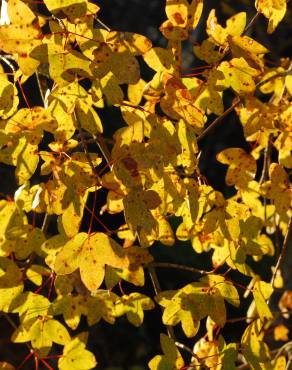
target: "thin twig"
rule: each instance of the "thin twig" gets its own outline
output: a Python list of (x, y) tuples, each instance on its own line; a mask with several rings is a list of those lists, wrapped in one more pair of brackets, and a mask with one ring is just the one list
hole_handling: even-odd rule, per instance
[[(281, 93), (279, 97), (279, 101), (281, 101), (286, 89), (286, 80), (285, 80), (283, 85)], [(291, 74), (292, 68), (292, 61), (291, 61), (287, 71), (289, 71), (289, 74)]]
[(110, 165), (111, 161), (111, 155), (105, 142), (105, 139), (100, 135), (93, 135), (94, 140), (103, 156), (105, 160), (111, 169), (112, 166)]
[(73, 113), (74, 114), (74, 118), (76, 122), (79, 132), (83, 149), (87, 160), (92, 170), (96, 177), (98, 182), (97, 184), (98, 186), (101, 182), (98, 172), (95, 167), (90, 156), (85, 138), (84, 137), (83, 130), (79, 121), (76, 114), (75, 109)]
[(42, 87), (39, 74), (37, 70), (35, 73), (38, 86), (40, 94), (44, 107), (45, 107), (46, 103), (45, 105), (45, 97)]
[(273, 286), (276, 278), (277, 272), (279, 269), (282, 261), (286, 253), (286, 252), (288, 245), (289, 240), (292, 227), (292, 218), (291, 216), (288, 224), (287, 229), (284, 240), (281, 252), (277, 261), (273, 274), (271, 281), (271, 286)]
[(264, 162), (261, 177), (259, 181), (260, 185), (261, 184), (268, 178), (268, 173), (270, 161), (271, 147), (272, 149), (271, 142), (272, 135), (270, 134), (268, 138), (268, 141), (264, 151)]
[(292, 341), (290, 341), (286, 343), (281, 347), (274, 351), (278, 352), (277, 353), (274, 359), (272, 360), (275, 361), (276, 361), (279, 356), (283, 354), (281, 353), (288, 352), (291, 346), (292, 349)]
[(273, 75), (262, 81), (261, 81), (256, 84), (256, 88), (259, 88), (269, 82), (276, 78), (281, 77), (285, 77), (292, 74), (292, 61), (291, 63), (287, 70), (282, 72), (277, 73)]
[(103, 27), (108, 31), (110, 32), (111, 30), (108, 26), (101, 21), (97, 16), (95, 16), (95, 20)]
[(172, 263), (162, 262), (154, 262), (149, 264), (150, 267), (155, 267), (168, 268), (172, 268), (180, 270), (188, 271), (194, 273), (200, 274), (202, 275), (206, 275), (212, 272), (202, 270), (189, 266)]
[(237, 97), (235, 101), (228, 109), (223, 112), (221, 116), (217, 117), (197, 138), (197, 142), (201, 141), (204, 137), (220, 123), (224, 117), (225, 117), (231, 112), (232, 112), (239, 103), (240, 102), (240, 98)]
[[(197, 143), (201, 140), (211, 131), (219, 124), (224, 117), (234, 110), (236, 106), (240, 103), (241, 99), (237, 97), (233, 104), (227, 109), (223, 112), (221, 116), (217, 117), (197, 138)], [(265, 84), (270, 81), (276, 78), (281, 77), (287, 76), (292, 74), (292, 62), (289, 67), (286, 71), (280, 72), (271, 76), (263, 81), (257, 82), (256, 87), (257, 89)]]
[[(157, 276), (156, 271), (154, 266), (148, 266), (148, 270), (152, 283), (154, 290), (156, 295), (160, 293), (161, 291), (161, 289), (159, 281)], [(175, 336), (174, 331), (172, 326), (168, 325), (166, 325), (168, 336), (174, 340), (175, 340)]]
[(179, 348), (180, 348), (188, 352), (200, 362), (200, 358), (195, 354), (191, 348), (180, 342), (176, 341), (175, 340), (175, 345)]
[(244, 35), (253, 25), (259, 16), (260, 14), (258, 11), (253, 17), (246, 27), (245, 28), (243, 32)]
[(12, 64), (7, 56), (0, 55), (0, 60), (2, 60), (13, 72), (14, 74), (16, 71), (14, 65)]

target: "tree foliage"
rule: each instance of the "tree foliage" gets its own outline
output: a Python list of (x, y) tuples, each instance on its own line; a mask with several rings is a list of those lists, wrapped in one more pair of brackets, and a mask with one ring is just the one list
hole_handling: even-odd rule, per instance
[[(168, 43), (165, 48), (152, 45), (151, 40), (140, 34), (110, 30), (99, 18), (99, 6), (86, 0), (43, 0), (44, 11), (31, 1), (8, 0), (9, 24), (0, 25), (0, 162), (14, 168), (18, 187), (13, 199), (2, 194), (0, 205), (0, 308), (2, 315), (13, 327), (11, 342), (25, 344), (29, 353), (22, 364), (0, 363), (2, 369), (20, 368), (34, 357), (36, 367), (84, 370), (98, 367), (98, 358), (86, 348), (88, 333), (101, 319), (113, 325), (122, 315), (134, 326), (143, 325), (144, 310), (160, 310), (165, 329), (161, 336), (161, 353), (149, 360), (148, 367), (153, 370), (186, 369), (236, 369), (240, 364), (254, 370), (286, 369), (289, 341), (285, 320), (291, 308), (291, 291), (285, 291), (278, 311), (273, 310), (270, 303), (275, 291), (283, 288), (281, 265), (288, 247), (291, 219), (292, 190), (289, 180), (292, 166), (291, 101), (292, 89), (291, 60), (284, 58), (272, 66), (268, 58), (270, 50), (247, 34), (261, 13), (267, 20), (267, 34), (273, 33), (286, 13), (287, 1), (255, 1), (256, 17), (248, 22), (246, 12), (235, 13), (223, 25), (217, 20), (215, 8), (210, 12), (206, 24), (206, 39), (193, 47), (195, 58), (200, 62), (199, 73), (186, 75), (182, 69), (183, 47), (200, 21), (204, 4), (204, 0), (165, 0), (166, 19), (159, 28)], [(220, 123), (225, 130), (224, 119), (234, 109), (251, 151), (232, 146), (217, 154), (217, 161), (226, 166), (226, 184), (234, 189), (234, 195), (228, 196), (210, 186), (200, 172), (200, 142)], [(170, 249), (177, 241), (190, 241), (195, 255), (206, 254), (214, 268), (208, 270), (155, 260), (153, 253), (158, 242)], [(192, 272), (193, 278), (179, 289), (161, 290), (156, 272), (158, 268), (183, 269)], [(239, 311), (248, 302), (252, 302), (242, 322), (245, 328), (243, 335), (234, 342), (226, 343), (222, 333), (226, 324), (233, 321), (229, 316), (230, 306)], [(109, 108), (121, 112), (124, 123), (109, 139), (103, 132), (112, 123), (103, 121), (102, 111)], [(43, 106), (31, 106), (23, 88), (32, 78), (36, 78), (43, 101)], [(276, 265), (264, 278), (257, 271), (257, 264), (267, 256), (273, 257)], [(118, 213), (124, 223), (113, 231), (98, 218), (106, 212), (114, 219)], [(273, 330), (276, 338), (288, 343), (277, 352), (265, 338)], [(192, 339), (193, 349), (177, 341), (176, 332), (180, 325), (185, 337)], [(148, 297), (143, 290), (146, 274), (150, 274), (155, 293)], [(234, 271), (249, 281), (248, 286), (230, 278)], [(141, 64), (152, 70), (151, 79), (145, 80), (141, 72)], [(78, 330), (82, 315), (87, 319), (88, 332)], [(97, 210), (96, 202), (106, 192), (105, 206)], [(131, 284), (131, 293), (123, 292), (122, 281)], [(226, 108), (225, 96), (233, 96), (233, 102)], [(97, 221), (101, 224), (102, 231), (94, 226)], [(86, 217), (89, 221), (86, 229), (83, 222)], [(88, 207), (90, 197), (94, 206)]]

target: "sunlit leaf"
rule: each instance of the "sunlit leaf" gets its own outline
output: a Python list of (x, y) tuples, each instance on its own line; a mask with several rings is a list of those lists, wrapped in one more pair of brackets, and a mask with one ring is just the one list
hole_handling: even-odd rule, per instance
[(258, 75), (258, 71), (248, 65), (244, 58), (234, 58), (230, 61), (225, 61), (220, 64), (218, 68), (219, 71), (223, 72), (225, 79), (224, 83), (225, 83), (227, 87), (232, 87), (233, 90), (239, 94), (243, 94), (252, 93), (255, 89), (255, 83), (253, 78)]
[(244, 356), (248, 362), (252, 370), (262, 370), (266, 369), (265, 362), (270, 362), (270, 356), (267, 344), (263, 340), (264, 334), (262, 330), (262, 323), (259, 319), (252, 322), (247, 328), (243, 334), (241, 341), (241, 345), (242, 351)]
[(64, 275), (72, 273), (78, 268), (80, 269), (81, 278), (86, 287), (91, 291), (94, 291), (99, 288), (104, 278), (105, 270), (105, 265), (109, 265), (118, 268), (129, 267), (129, 260), (127, 259), (125, 251), (112, 239), (105, 234), (101, 233), (95, 233), (94, 235), (90, 236), (84, 233), (77, 234), (68, 242), (64, 246), (58, 254), (55, 263), (55, 271), (59, 274)]
[(257, 281), (254, 286), (253, 289), (253, 294), (258, 314), (262, 321), (266, 319), (272, 319), (273, 315), (269, 308), (268, 304), (266, 303), (267, 299), (269, 299), (273, 291), (273, 289), (271, 285), (263, 281)]
[(261, 185), (261, 192), (265, 197), (269, 199), (273, 199), (275, 203), (276, 210), (282, 217), (286, 216), (291, 206), (292, 198), (292, 191), (289, 184), (289, 179), (287, 174), (281, 165), (275, 163), (270, 164), (269, 172), (270, 180), (266, 182)]
[(184, 365), (183, 359), (175, 345), (174, 341), (165, 334), (161, 334), (160, 337), (161, 348), (162, 348), (164, 355), (157, 355), (147, 364), (151, 370), (164, 370), (175, 369), (180, 370)]
[(85, 14), (87, 10), (87, 0), (44, 0), (44, 2), (50, 12), (59, 16), (62, 13), (66, 15), (69, 19), (73, 21), (75, 18), (79, 18)]
[(15, 112), (17, 108), (19, 100), (17, 95), (18, 93), (16, 87), (6, 78), (2, 75), (0, 75), (0, 118), (2, 119), (6, 119), (13, 115)]
[(17, 296), (22, 292), (23, 288), (22, 274), (21, 271), (16, 264), (12, 261), (4, 257), (0, 257), (0, 309), (5, 312), (9, 312), (10, 305)]
[(154, 302), (148, 297), (142, 294), (138, 293), (132, 293), (129, 295), (124, 295), (116, 301), (115, 306), (115, 311), (117, 316), (120, 316), (126, 314), (129, 321), (135, 326), (139, 326), (142, 324), (144, 317), (144, 310), (150, 310), (154, 308)]
[(229, 166), (226, 176), (226, 181), (227, 185), (236, 185), (240, 187), (245, 187), (247, 182), (252, 180), (254, 178), (256, 171), (256, 162), (253, 157), (240, 148), (230, 148), (224, 150), (217, 155), (217, 160), (220, 162)]
[(257, 10), (261, 13), (269, 20), (267, 33), (271, 33), (274, 32), (276, 28), (285, 15), (287, 8), (287, 1), (285, 0), (271, 0), (267, 1), (261, 0), (256, 0), (255, 3)]

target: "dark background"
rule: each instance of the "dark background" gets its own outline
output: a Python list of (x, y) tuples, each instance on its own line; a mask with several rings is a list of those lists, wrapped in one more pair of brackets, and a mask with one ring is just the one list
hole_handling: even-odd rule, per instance
[[(98, 363), (98, 369), (115, 370), (138, 370), (147, 369), (147, 363), (155, 355), (161, 352), (159, 341), (159, 334), (166, 331), (161, 321), (161, 311), (158, 306), (153, 311), (146, 311), (143, 325), (139, 328), (135, 328), (123, 317), (118, 319), (113, 326), (102, 321), (90, 329), (88, 347), (96, 356)], [(108, 0), (95, 2), (102, 8), (98, 15), (101, 20), (112, 29), (140, 33), (150, 38), (154, 46), (166, 47), (166, 41), (162, 36), (159, 30), (160, 25), (166, 18), (164, 10), (164, 0)], [(210, 185), (223, 192), (227, 196), (233, 194), (233, 189), (225, 186), (224, 179), (226, 168), (218, 163), (215, 158), (216, 154), (227, 147), (243, 147), (246, 151), (251, 149), (244, 139), (241, 126), (235, 114), (231, 113), (221, 122), (217, 128), (200, 143), (202, 154), (199, 167)], [(271, 51), (268, 55), (269, 61), (279, 64), (280, 57), (289, 56), (291, 41), (289, 37), (289, 18), (291, 21), (291, 8), (289, 14), (272, 35), (266, 35), (267, 22), (261, 15), (250, 30), (249, 35), (264, 45)], [(206, 0), (204, 6), (204, 12), (199, 25), (193, 33), (191, 38), (192, 42), (201, 42), (206, 38), (205, 29), (206, 20), (211, 9), (216, 7), (216, 14), (221, 25), (228, 17), (240, 11), (246, 11), (250, 20), (255, 14), (254, 1), (227, 1)], [(151, 248), (151, 252), (157, 261), (180, 263), (211, 270), (210, 254), (196, 255), (188, 243), (177, 242), (175, 246), (169, 248), (157, 243)], [(175, 289), (199, 278), (193, 274), (174, 270), (159, 270), (158, 275), (162, 289)], [(6, 340), (1, 340), (0, 348), (5, 347), (5, 360), (14, 359), (13, 363), (19, 365), (28, 352), (23, 344), (9, 346), (9, 336), (13, 331), (7, 324), (5, 320), (1, 319), (0, 332), (6, 334)], [(14, 168), (0, 164), (0, 193), (13, 196), (17, 186), (14, 177)], [(106, 128), (105, 134), (110, 137), (117, 127), (123, 126), (123, 121), (117, 109), (111, 108), (99, 112)], [(222, 333), (227, 342), (238, 341), (245, 327), (242, 323), (226, 325)], [(29, 98), (32, 105), (42, 104), (37, 92), (36, 81), (32, 78), (25, 84), (24, 89)], [(184, 56), (183, 67), (195, 67), (201, 64), (193, 55), (191, 42), (186, 42), (184, 46)], [(124, 282), (123, 287), (127, 294), (137, 290), (153, 298), (154, 292), (149, 277), (145, 271), (146, 283), (140, 290)], [(271, 259), (264, 258), (257, 268), (259, 273), (265, 278), (269, 279)], [(242, 302), (242, 313), (228, 305), (228, 318), (245, 315), (249, 300)], [(192, 347), (196, 340), (186, 340), (179, 325), (175, 329), (177, 339)], [(104, 221), (113, 229), (122, 221), (119, 217), (114, 218), (104, 215)], [(145, 65), (141, 64), (142, 77), (146, 79), (151, 78), (151, 73)], [(234, 273), (230, 277), (246, 285), (248, 280)], [(225, 96), (225, 103), (227, 108), (232, 102), (232, 94)], [(86, 321), (83, 319), (77, 331), (86, 330)], [(22, 369), (33, 368), (32, 362)], [(104, 199), (99, 199), (98, 206), (104, 204)], [(51, 225), (49, 232), (54, 233), (54, 229)], [(85, 216), (84, 228), (88, 222)], [(172, 226), (177, 227), (177, 219)], [(201, 326), (204, 330), (204, 319)], [(35, 91), (35, 96), (30, 92)], [(40, 181), (35, 177), (36, 182)], [(98, 225), (94, 226), (99, 229)]]

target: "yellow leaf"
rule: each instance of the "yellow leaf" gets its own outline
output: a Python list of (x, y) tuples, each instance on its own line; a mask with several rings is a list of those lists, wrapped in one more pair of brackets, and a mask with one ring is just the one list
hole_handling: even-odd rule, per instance
[(144, 315), (144, 310), (150, 310), (154, 308), (154, 302), (148, 297), (140, 293), (135, 292), (128, 295), (124, 295), (118, 299), (115, 303), (115, 312), (117, 316), (121, 316), (126, 314), (128, 319), (130, 323), (137, 327), (143, 323)]
[(269, 172), (270, 180), (262, 184), (260, 188), (261, 192), (263, 196), (269, 199), (273, 199), (275, 203), (276, 210), (279, 214), (281, 216), (285, 218), (287, 215), (291, 206), (292, 200), (292, 190), (290, 186), (289, 179), (288, 175), (281, 165), (275, 163), (270, 164)]
[(266, 304), (266, 300), (270, 298), (271, 294), (273, 293), (273, 289), (271, 285), (270, 284), (263, 281), (256, 281), (253, 288), (253, 294), (255, 301), (257, 311), (259, 316), (262, 321), (267, 320), (273, 319), (273, 315), (267, 303)]
[(25, 2), (18, 0), (9, 0), (8, 3), (7, 10), (8, 16), (10, 20), (11, 23), (26, 24), (32, 23), (35, 20), (36, 16), (32, 10), (25, 4)]
[(79, 18), (86, 14), (87, 8), (87, 0), (44, 0), (45, 5), (47, 6), (48, 10), (57, 16), (58, 16), (63, 13), (68, 17), (70, 21), (74, 21), (74, 19)]
[(0, 257), (0, 309), (5, 312), (9, 312), (11, 303), (15, 300), (16, 297), (20, 295), (23, 290), (22, 274), (20, 270), (16, 264), (12, 261), (4, 257)]
[(241, 340), (241, 344), (242, 352), (245, 358), (248, 362), (252, 370), (265, 369), (264, 364), (266, 362), (270, 363), (270, 356), (269, 349), (267, 345), (263, 340), (264, 332), (263, 334), (262, 325), (263, 325), (260, 319), (257, 319), (248, 326), (244, 332)]
[(160, 71), (166, 71), (169, 73), (174, 73), (175, 65), (175, 61), (173, 53), (168, 49), (166, 49), (158, 47), (154, 47), (144, 54), (143, 53), (143, 58), (145, 62), (146, 62), (148, 66), (157, 72)]
[(290, 132), (285, 131), (280, 133), (280, 134), (274, 143), (274, 145), (277, 149), (279, 152), (279, 163), (283, 166), (287, 168), (292, 168), (292, 156), (291, 152), (292, 144), (292, 133)]
[(226, 24), (226, 28), (224, 28), (218, 24), (217, 18), (215, 14), (215, 9), (212, 9), (209, 14), (207, 21), (207, 33), (214, 41), (218, 45), (223, 47), (227, 47), (227, 39), (229, 35), (234, 36), (239, 36), (243, 33), (246, 23), (246, 13), (244, 12), (238, 13), (227, 20)]
[(243, 149), (239, 148), (228, 148), (217, 154), (217, 160), (220, 162), (229, 166), (227, 171), (226, 178), (226, 184), (230, 186), (235, 185), (241, 188), (246, 187), (247, 183), (253, 179), (256, 173), (256, 162), (254, 158), (250, 154), (246, 153)]
[(4, 361), (3, 363), (1, 360), (0, 365), (0, 370), (15, 370), (15, 367), (7, 362)]
[(104, 278), (106, 264), (118, 268), (127, 268), (129, 265), (129, 260), (126, 255), (126, 253), (119, 244), (105, 234), (99, 233), (89, 236), (85, 233), (76, 234), (69, 242), (67, 242), (58, 254), (55, 263), (55, 269), (58, 274), (64, 275), (72, 273), (79, 267), (81, 278), (85, 286), (91, 291), (96, 291), (100, 286)]
[(269, 20), (267, 33), (273, 33), (280, 22), (284, 17), (287, 9), (287, 0), (255, 0), (255, 4), (257, 11), (261, 13)]
[(182, 357), (175, 344), (173, 339), (169, 338), (166, 334), (161, 334), (160, 337), (161, 348), (162, 348), (164, 355), (157, 355), (149, 361), (148, 365), (151, 370), (160, 370), (158, 369), (164, 370), (168, 369), (179, 370), (184, 366), (184, 362)]
[(127, 50), (133, 55), (135, 56), (143, 54), (149, 50), (153, 46), (150, 40), (144, 36), (139, 34), (128, 32), (124, 32), (112, 31), (107, 34), (106, 39), (106, 43), (111, 46), (115, 52), (121, 53)]
[(193, 50), (196, 56), (200, 59), (204, 61), (209, 64), (213, 64), (218, 62), (223, 58), (224, 54), (221, 50), (217, 50), (217, 45), (213, 42), (211, 38), (207, 38), (209, 39), (204, 40), (201, 45), (198, 45), (194, 46)]
[[(31, 58), (29, 54), (35, 47), (41, 44), (40, 35), (40, 27), (38, 23), (32, 23), (35, 17), (27, 6), (22, 2), (18, 0), (14, 9), (14, 2), (10, 1), (10, 12), (13, 20), (12, 24), (0, 26), (0, 49), (6, 53), (16, 55), (16, 60), (21, 70), (25, 75), (29, 76), (34, 73), (39, 64), (39, 62)], [(17, 5), (20, 5), (20, 9), (18, 9)]]
[(85, 344), (77, 337), (76, 337), (64, 346), (63, 354), (58, 361), (58, 368), (61, 370), (69, 370), (67, 369), (76, 370), (87, 370), (95, 368), (97, 363), (95, 357), (93, 353), (85, 349)]
[[(286, 360), (285, 356), (282, 356), (282, 355), (278, 357), (275, 363), (273, 370), (283, 370), (287, 369), (286, 364)], [(288, 338), (287, 339), (288, 341)]]
[(218, 68), (219, 71), (223, 72), (225, 79), (224, 83), (227, 87), (231, 87), (236, 93), (241, 94), (248, 94), (254, 92), (256, 86), (253, 77), (258, 76), (259, 72), (253, 68), (250, 67), (246, 61), (242, 58), (234, 58), (230, 61), (225, 61), (220, 64)]
[(98, 133), (102, 133), (103, 129), (101, 121), (96, 111), (92, 107), (81, 100), (77, 100), (76, 110), (76, 114), (77, 118), (80, 123), (81, 127), (90, 133), (94, 135)]
[(17, 108), (19, 101), (17, 94), (18, 94), (16, 87), (10, 82), (8, 80), (5, 75), (0, 75), (0, 118), (2, 119), (6, 119), (13, 115), (17, 109)]
[(228, 36), (228, 41), (230, 45), (233, 57), (240, 58), (244, 58), (247, 63), (253, 68), (258, 69), (262, 71), (264, 70), (264, 62), (263, 58), (264, 54), (268, 53), (270, 51), (262, 45), (251, 38), (247, 36)]
[(203, 0), (193, 0), (190, 5), (187, 0), (179, 0), (175, 2), (171, 0), (167, 0), (165, 9), (168, 19), (161, 25), (160, 30), (167, 39), (174, 40), (178, 40), (178, 41), (187, 39), (189, 35), (189, 32), (193, 30), (197, 25), (200, 19), (202, 13), (203, 5)]
[(188, 13), (189, 4), (187, 0), (182, 0), (176, 1), (168, 0), (166, 1), (165, 10), (166, 14), (169, 20), (174, 24), (182, 27), (186, 26)]
[(112, 72), (110, 72), (100, 80), (100, 86), (102, 91), (106, 98), (108, 105), (110, 105), (121, 104), (123, 100), (124, 95), (122, 90), (119, 85), (119, 81), (118, 80)]
[(138, 105), (140, 102), (142, 98), (145, 86), (146, 86), (146, 82), (142, 79), (141, 79), (135, 84), (129, 84), (128, 87), (128, 98), (131, 103), (135, 105)]

